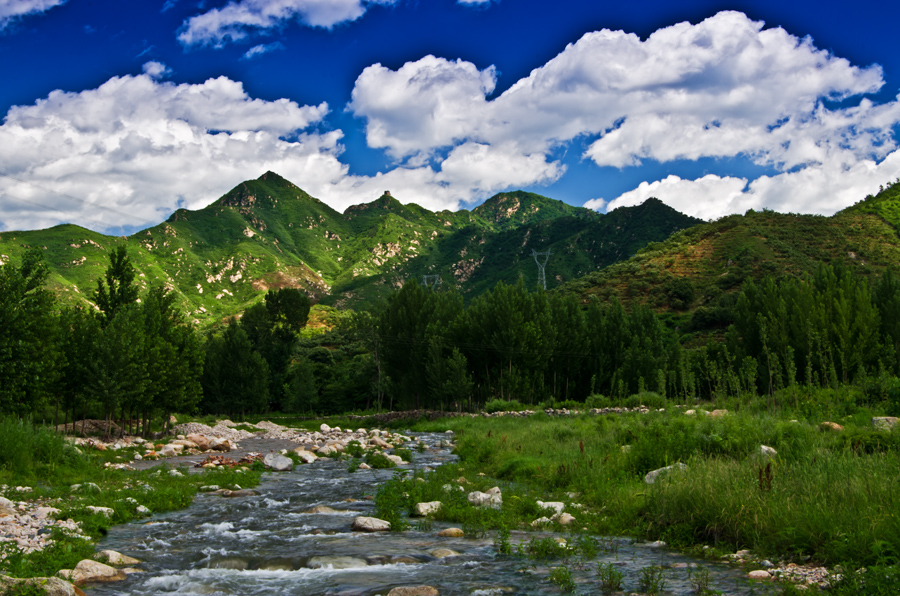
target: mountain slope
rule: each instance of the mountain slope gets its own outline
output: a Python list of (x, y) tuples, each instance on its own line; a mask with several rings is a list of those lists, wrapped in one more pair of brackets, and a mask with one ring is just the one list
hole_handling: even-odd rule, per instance
[(552, 250), (547, 266), (548, 289), (628, 257), (648, 242), (664, 240), (672, 232), (698, 223), (656, 201), (603, 215), (524, 191), (499, 194), (473, 210), (431, 212), (415, 204), (403, 204), (387, 192), (373, 202), (352, 206), (341, 214), (271, 171), (257, 179), (241, 183), (212, 204), (198, 211), (177, 210), (167, 221), (126, 238), (108, 237), (70, 224), (46, 230), (0, 233), (0, 261), (18, 260), (29, 247), (40, 247), (52, 272), (50, 284), (66, 302), (90, 303), (91, 294), (107, 265), (108, 251), (122, 242), (126, 245), (142, 286), (163, 285), (173, 290), (184, 308), (198, 324), (209, 324), (240, 312), (271, 288), (298, 287), (318, 301), (340, 306), (364, 304), (383, 296), (407, 279), (439, 274), (445, 287), (453, 286), (469, 298), (503, 280), (513, 283), (522, 275), (530, 285), (537, 282), (531, 250)]

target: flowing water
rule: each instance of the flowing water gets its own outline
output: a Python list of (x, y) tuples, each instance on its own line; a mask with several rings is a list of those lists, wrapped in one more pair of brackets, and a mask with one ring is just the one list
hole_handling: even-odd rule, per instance
[[(435, 523), (430, 530), (367, 534), (350, 531), (355, 515), (374, 515), (374, 503), (362, 497), (374, 494), (379, 483), (391, 478), (392, 470), (347, 472), (347, 462), (324, 458), (311, 465), (296, 466), (292, 472), (267, 475), (258, 487), (259, 496), (228, 498), (200, 493), (189, 508), (113, 528), (98, 548), (115, 550), (140, 559), (145, 573), (131, 574), (125, 582), (92, 585), (89, 594), (130, 595), (170, 594), (201, 595), (312, 595), (371, 596), (385, 594), (396, 586), (433, 585), (443, 596), (560, 594), (560, 589), (547, 580), (549, 569), (561, 561), (535, 562), (523, 557), (497, 555), (492, 536), (480, 539), (437, 537), (437, 532), (450, 524)], [(668, 550), (619, 538), (602, 541), (608, 548), (581, 570), (568, 561), (579, 594), (600, 594), (595, 563), (612, 562), (624, 575), (624, 593), (637, 592), (641, 568), (664, 566), (665, 594), (692, 594), (688, 571), (700, 564), (711, 572), (711, 587), (725, 594), (752, 594), (741, 570), (697, 560)], [(435, 447), (444, 436), (433, 434), (415, 435), (432, 448), (415, 456), (415, 466), (436, 466), (456, 458), (448, 450)], [(512, 533), (511, 544), (549, 534)], [(315, 506), (327, 506), (337, 513), (308, 513)], [(450, 549), (459, 555), (439, 557), (438, 548)]]

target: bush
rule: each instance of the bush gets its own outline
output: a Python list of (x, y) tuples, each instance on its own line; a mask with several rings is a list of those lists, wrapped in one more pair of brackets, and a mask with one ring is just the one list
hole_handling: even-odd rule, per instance
[(487, 413), (492, 413), (510, 411), (523, 411), (529, 409), (529, 407), (516, 400), (510, 400), (494, 399), (489, 401), (485, 404), (484, 411)]

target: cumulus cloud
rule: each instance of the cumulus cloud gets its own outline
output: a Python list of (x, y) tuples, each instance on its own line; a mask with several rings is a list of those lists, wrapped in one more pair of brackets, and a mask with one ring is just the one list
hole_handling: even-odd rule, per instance
[[(749, 209), (759, 210), (766, 208), (782, 212), (813, 213), (830, 215), (860, 200), (868, 194), (874, 194), (883, 183), (900, 178), (900, 150), (891, 153), (880, 162), (866, 159), (846, 165), (836, 160), (770, 176), (762, 176), (748, 183), (746, 178), (724, 177), (710, 174), (695, 180), (688, 180), (672, 175), (662, 180), (641, 183), (635, 190), (624, 193), (608, 203), (608, 211), (623, 206), (638, 205), (648, 198), (655, 197), (681, 212), (710, 221), (732, 213), (742, 213)], [(589, 208), (598, 208), (592, 204), (584, 204)]]
[(142, 72), (153, 79), (162, 79), (172, 74), (172, 70), (163, 63), (156, 61), (149, 61), (142, 65)]
[(251, 47), (242, 57), (242, 59), (247, 60), (257, 57), (272, 51), (284, 49), (284, 45), (279, 42), (274, 42), (269, 44), (261, 44)]
[(185, 20), (178, 36), (179, 41), (185, 45), (208, 45), (219, 47), (230, 41), (237, 41), (245, 38), (253, 32), (259, 32), (281, 27), (294, 19), (308, 26), (314, 27), (331, 28), (341, 23), (353, 21), (362, 16), (372, 4), (393, 4), (397, 0), (241, 0), (232, 2), (221, 8), (215, 8)]
[[(123, 224), (142, 226), (160, 221), (177, 206), (202, 208), (233, 185), (271, 169), (297, 181), (325, 182), (339, 178), (347, 169), (339, 160), (341, 132), (304, 133), (309, 126), (320, 122), (328, 110), (327, 105), (301, 106), (288, 100), (264, 101), (248, 97), (241, 84), (223, 77), (192, 85), (161, 82), (146, 74), (113, 78), (97, 88), (76, 93), (56, 91), (32, 105), (12, 107), (0, 129), (0, 160), (4, 165), (4, 172), (30, 184), (22, 184), (6, 178), (0, 180), (0, 211), (4, 212), (3, 226), (7, 229), (29, 229), (69, 221), (96, 229)], [(63, 198), (59, 193), (82, 199), (86, 204)]]
[(0, 0), (0, 32), (11, 24), (16, 19), (33, 14), (45, 12), (56, 6), (63, 4), (67, 0)]
[[(828, 188), (826, 178), (814, 176), (821, 171), (855, 172), (862, 162), (881, 162), (898, 147), (892, 129), (900, 120), (900, 100), (877, 105), (862, 97), (884, 86), (880, 66), (861, 68), (816, 47), (811, 39), (794, 37), (780, 28), (764, 29), (764, 24), (737, 12), (722, 12), (697, 24), (682, 23), (658, 30), (643, 41), (634, 34), (605, 30), (589, 33), (490, 101), (498, 77), (493, 67), (480, 69), (472, 63), (427, 56), (393, 71), (377, 64), (365, 69), (356, 82), (349, 108), (366, 121), (367, 143), (409, 163), (423, 163), (439, 151), (471, 143), (503, 147), (522, 156), (545, 155), (578, 139), (589, 142), (583, 156), (599, 166), (632, 167), (647, 161), (665, 162), (713, 157), (739, 157), (790, 174), (768, 183), (760, 178), (759, 187), (798, 179), (794, 170), (804, 170), (820, 192)], [(707, 190), (710, 180), (693, 186)], [(758, 196), (775, 197), (774, 190)], [(806, 204), (798, 200), (785, 206)]]

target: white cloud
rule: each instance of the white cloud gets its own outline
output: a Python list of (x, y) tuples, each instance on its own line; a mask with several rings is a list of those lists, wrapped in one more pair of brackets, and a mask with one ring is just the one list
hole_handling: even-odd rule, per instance
[[(623, 194), (608, 203), (608, 211), (620, 207), (638, 205), (648, 198), (655, 197), (681, 212), (710, 221), (732, 213), (742, 213), (749, 209), (759, 210), (766, 208), (782, 212), (813, 213), (830, 215), (860, 200), (867, 195), (876, 193), (881, 184), (900, 178), (900, 150), (896, 150), (879, 163), (872, 160), (861, 160), (849, 165), (836, 160), (770, 176), (762, 176), (749, 183), (745, 178), (721, 177), (711, 174), (695, 180), (686, 180), (673, 175), (658, 181), (641, 183), (636, 189)], [(599, 208), (603, 205), (585, 204), (590, 208)]]
[(56, 6), (63, 4), (67, 0), (0, 0), (0, 32), (11, 24), (16, 19), (33, 14), (45, 12)]
[(261, 44), (251, 47), (242, 57), (242, 59), (247, 60), (257, 57), (272, 51), (284, 49), (284, 45), (279, 42), (274, 42), (269, 44)]
[(591, 199), (587, 201), (583, 205), (583, 207), (597, 211), (602, 211), (607, 206), (608, 202), (600, 197), (595, 199)]
[(209, 45), (219, 47), (230, 41), (236, 41), (246, 38), (251, 32), (267, 30), (280, 27), (293, 20), (297, 20), (308, 26), (314, 27), (331, 28), (341, 23), (353, 21), (362, 16), (371, 4), (393, 4), (395, 0), (234, 0), (222, 8), (215, 8), (186, 20), (178, 35), (179, 41), (185, 45)]
[[(869, 161), (877, 164), (898, 147), (892, 128), (900, 121), (900, 100), (877, 105), (865, 98), (829, 109), (827, 100), (846, 100), (878, 91), (883, 84), (880, 66), (861, 68), (816, 47), (810, 38), (799, 39), (780, 28), (763, 29), (763, 24), (736, 12), (722, 12), (698, 24), (682, 23), (659, 30), (644, 40), (625, 32), (604, 30), (587, 34), (494, 99), (486, 99), (494, 90), (497, 76), (493, 67), (481, 69), (470, 63), (427, 56), (393, 71), (377, 64), (364, 70), (357, 80), (349, 108), (366, 121), (367, 143), (411, 164), (424, 164), (439, 151), (471, 143), (518, 152), (519, 157), (545, 155), (578, 139), (590, 140), (584, 156), (600, 166), (626, 167), (640, 165), (645, 159), (661, 162), (709, 157), (740, 157), (785, 172), (809, 169), (809, 181), (820, 191), (826, 191), (825, 166), (851, 172), (858, 164)], [(783, 203), (787, 209), (802, 204), (799, 199)], [(774, 198), (773, 191), (758, 195)]]
[(143, 73), (156, 80), (164, 78), (172, 74), (172, 70), (163, 63), (156, 61), (149, 61), (142, 65), (142, 69)]
[[(5, 229), (30, 229), (70, 221), (96, 229), (118, 225), (144, 225), (158, 222), (180, 203), (192, 209), (204, 206), (241, 181), (258, 176), (270, 168), (291, 179), (319, 185), (340, 178), (347, 170), (338, 160), (341, 132), (306, 133), (302, 130), (322, 120), (328, 110), (327, 105), (301, 106), (287, 100), (265, 101), (248, 97), (241, 84), (222, 77), (194, 85), (159, 82), (147, 75), (114, 77), (96, 89), (73, 93), (56, 91), (33, 105), (12, 107), (0, 129), (0, 160), (6, 173), (32, 184), (22, 184), (0, 178), (0, 205)], [(64, 193), (88, 202), (87, 206), (54, 193)], [(114, 209), (118, 214), (94, 206), (101, 205)]]
[(471, 6), (480, 5), (485, 5), (490, 4), (491, 0), (457, 0), (459, 4)]

